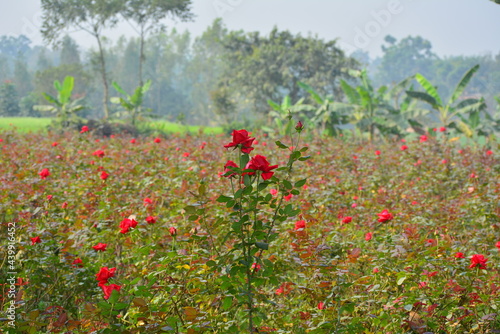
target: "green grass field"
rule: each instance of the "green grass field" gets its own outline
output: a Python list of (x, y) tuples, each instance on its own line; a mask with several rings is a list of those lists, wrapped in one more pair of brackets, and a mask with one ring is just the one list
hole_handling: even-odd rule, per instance
[(20, 117), (0, 117), (0, 131), (7, 130), (11, 130), (15, 129), (16, 131), (24, 133), (44, 131), (49, 124), (51, 123), (52, 119), (50, 118), (21, 117)]
[[(52, 118), (19, 117), (0, 117), (0, 131), (9, 130), (15, 130), (22, 133), (45, 131), (48, 125), (52, 122)], [(149, 122), (139, 126), (140, 129), (143, 126), (156, 129), (165, 133), (184, 133), (188, 132), (193, 133), (198, 133), (202, 128), (204, 133), (209, 134), (217, 134), (222, 133), (222, 127), (212, 127), (192, 126), (183, 125), (162, 120)]]

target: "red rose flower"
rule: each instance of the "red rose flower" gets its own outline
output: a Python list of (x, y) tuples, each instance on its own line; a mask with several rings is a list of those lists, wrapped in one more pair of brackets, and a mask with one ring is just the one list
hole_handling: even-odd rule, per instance
[(493, 151), (489, 150), (487, 151), (486, 152), (487, 155), (492, 155), (493, 153)]
[(99, 284), (104, 294), (104, 297), (107, 301), (111, 295), (112, 291), (115, 290), (120, 291), (121, 287), (121, 286), (114, 284), (107, 285), (103, 284)]
[(99, 271), (96, 275), (96, 280), (99, 281), (99, 284), (107, 284), (109, 279), (110, 278), (114, 277), (114, 276), (116, 269), (116, 268), (107, 269), (109, 268), (107, 267), (101, 267)]
[(30, 244), (35, 245), (37, 243), (41, 243), (41, 240), (39, 236), (35, 237), (30, 238), (32, 243)]
[(232, 134), (233, 138), (233, 141), (223, 146), (226, 148), (234, 147), (238, 147), (238, 145), (241, 145), (241, 151), (244, 153), (250, 153), (254, 148), (251, 146), (255, 138), (250, 138), (247, 130), (241, 129), (243, 130), (233, 130)]
[(321, 310), (325, 309), (325, 305), (324, 302), (319, 302), (317, 306), (318, 311), (319, 310)]
[(108, 245), (103, 243), (99, 243), (91, 248), (95, 249), (97, 251), (105, 251), (107, 246)]
[(149, 224), (155, 224), (156, 222), (156, 217), (152, 216), (148, 216), (146, 219), (146, 222)]
[(375, 152), (375, 156), (376, 154), (377, 156), (381, 154), (381, 151), (380, 150), (376, 150)]
[(372, 239), (372, 235), (374, 235), (370, 232), (369, 232), (365, 234), (365, 239), (366, 241), (370, 241)]
[(80, 267), (83, 267), (82, 263), (84, 262), (79, 258), (76, 258), (72, 263), (72, 264), (75, 268), (76, 266)]
[(440, 127), (439, 131), (441, 132), (445, 132), (446, 130), (446, 128), (444, 127)]
[(454, 257), (457, 258), (465, 258), (464, 253), (460, 252), (456, 252), (458, 253), (455, 253)]
[(172, 236), (176, 236), (177, 234), (177, 229), (174, 227), (170, 227), (169, 230), (170, 235)]
[(52, 145), (54, 147), (58, 146), (59, 145), (58, 142), (53, 142)]
[(89, 130), (88, 126), (82, 126), (80, 133), (84, 133), (89, 131)]
[(426, 139), (428, 139), (426, 135), (422, 135), (420, 138), (420, 142), (424, 142), (428, 140)]
[(390, 213), (389, 213), (387, 209), (384, 209), (381, 213), (377, 214), (379, 217), (378, 222), (385, 222), (389, 221), (393, 219), (393, 215)]
[(479, 266), (480, 269), (485, 269), (486, 267), (486, 262), (489, 260), (483, 256), (485, 255), (480, 254), (476, 254), (471, 257), (471, 265), (468, 267), (471, 268), (475, 268), (473, 267)]
[(300, 220), (295, 223), (295, 228), (294, 228), (295, 230), (304, 229), (306, 228), (306, 224), (305, 220)]
[(100, 158), (104, 157), (105, 154), (104, 151), (100, 150), (96, 150), (92, 155), (99, 157), (102, 157)]
[(130, 140), (131, 145), (132, 144), (135, 144), (136, 143), (136, 139), (134, 138)]
[(160, 143), (161, 141), (161, 139), (159, 138), (155, 138), (154, 141), (154, 143)]
[(128, 232), (131, 228), (135, 228), (136, 227), (138, 223), (133, 219), (129, 219), (127, 218), (121, 221), (119, 226), (121, 229), (120, 233), (124, 234)]
[(498, 248), (500, 252), (500, 241), (499, 241), (495, 244), (496, 248)]
[(39, 174), (41, 178), (42, 179), (46, 179), (50, 174), (50, 173), (49, 169), (45, 168), (37, 174)]
[(62, 210), (63, 209), (66, 209), (68, 205), (68, 203), (67, 202), (63, 202), (61, 205)]
[(104, 171), (102, 171), (100, 175), (100, 177), (102, 180), (106, 180), (109, 176), (109, 174)]
[(233, 167), (238, 168), (238, 165), (234, 162), (230, 160), (229, 159), (225, 165), (224, 164), (224, 169), (223, 176), (226, 177), (233, 177), (237, 175), (235, 172), (234, 174), (234, 172), (228, 175), (226, 175), (230, 172), (232, 172), (232, 170), (227, 167)]
[(399, 148), (403, 151), (408, 149), (408, 146), (406, 145), (403, 145)]
[(260, 272), (261, 266), (261, 265), (256, 263), (253, 263), (251, 267), (252, 270), (257, 273), (259, 270)]
[(144, 198), (143, 202), (145, 207), (146, 206), (147, 206), (153, 203), (152, 199), (148, 198)]
[(352, 217), (348, 216), (347, 216), (342, 219), (342, 223), (345, 224), (350, 223), (352, 221)]
[[(267, 180), (271, 178), (274, 174), (271, 170), (275, 169), (279, 166), (277, 165), (273, 165), (271, 166), (266, 157), (261, 155), (256, 155), (249, 161), (245, 168), (246, 169), (251, 169), (257, 171), (262, 171), (261, 177), (262, 175), (263, 180)], [(252, 175), (255, 173), (250, 173), (248, 174)]]

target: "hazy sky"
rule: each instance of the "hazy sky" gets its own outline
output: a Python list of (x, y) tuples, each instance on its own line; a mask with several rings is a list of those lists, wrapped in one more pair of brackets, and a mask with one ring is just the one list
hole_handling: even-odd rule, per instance
[[(196, 16), (195, 21), (188, 23), (177, 23), (166, 21), (169, 26), (175, 25), (180, 30), (188, 29), (195, 35), (199, 35), (217, 16), (221, 16), (229, 29), (268, 32), (275, 26), (305, 35), (310, 33), (326, 40), (338, 39), (341, 46), (349, 52), (359, 48), (369, 52), (372, 57), (381, 55), (380, 49), (384, 36), (390, 34), (399, 39), (411, 35), (419, 35), (431, 41), (435, 52), (440, 56), (461, 54), (468, 55), (491, 53), (496, 54), (500, 53), (500, 6), (488, 0), (247, 0), (193, 0), (193, 10)], [(42, 39), (38, 31), (41, 24), (40, 0), (0, 0), (0, 35), (12, 35), (25, 34), (36, 44), (43, 44)], [(134, 30), (124, 22), (119, 27), (105, 32), (107, 37), (116, 38), (123, 34), (128, 35), (135, 35)], [(93, 38), (84, 33), (72, 32), (70, 35), (87, 48), (96, 44)]]

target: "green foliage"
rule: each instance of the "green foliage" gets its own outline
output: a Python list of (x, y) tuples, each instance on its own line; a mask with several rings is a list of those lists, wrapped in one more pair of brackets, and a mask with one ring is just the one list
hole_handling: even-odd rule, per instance
[(296, 84), (301, 81), (318, 88), (322, 94), (331, 94), (339, 98), (341, 93), (338, 83), (339, 79), (349, 77), (346, 68), (356, 68), (357, 62), (353, 59), (346, 56), (342, 50), (338, 48), (335, 41), (325, 41), (309, 36), (294, 35), (288, 31), (280, 31), (275, 27), (268, 36), (262, 36), (258, 33), (231, 32), (221, 41), (226, 49), (225, 58), (227, 64), (224, 75), (221, 80), (229, 80), (229, 86), (240, 94), (242, 98), (254, 111), (262, 113), (269, 109), (266, 104), (266, 100), (280, 101), (288, 94), (293, 104), (305, 95)]
[(15, 116), (19, 115), (20, 111), (19, 103), (19, 99), (16, 88), (14, 84), (10, 82), (4, 82), (0, 87), (0, 115), (5, 116)]
[(57, 119), (55, 122), (56, 126), (62, 129), (67, 129), (69, 126), (77, 124), (81, 121), (80, 120), (76, 113), (87, 108), (81, 104), (83, 98), (78, 98), (72, 101), (72, 96), (74, 85), (74, 78), (68, 75), (64, 80), (62, 84), (58, 80), (54, 81), (54, 87), (57, 92), (57, 96), (55, 97), (44, 92), (43, 96), (51, 105), (37, 105), (32, 108), (37, 111), (44, 113), (52, 113)]
[[(463, 94), (472, 77), (479, 69), (479, 65), (476, 65), (466, 72), (455, 88), (447, 104), (444, 104), (437, 90), (423, 75), (419, 74), (415, 76), (416, 81), (426, 90), (423, 92), (407, 91), (407, 94), (411, 97), (422, 101), (430, 105), (438, 114), (437, 116), (444, 127), (449, 126), (457, 128), (471, 138), (473, 132), (472, 128), (476, 129), (479, 124), (479, 114), (486, 111), (486, 106), (483, 99), (471, 98), (464, 99), (457, 103), (458, 98)], [(466, 123), (466, 114), (469, 114), (469, 124)], [(455, 122), (458, 117), (458, 124)]]
[(123, 90), (116, 82), (113, 82), (113, 86), (117, 92), (125, 96), (125, 98), (121, 97), (115, 97), (111, 98), (111, 102), (122, 106), (123, 110), (116, 113), (116, 116), (120, 117), (131, 118), (131, 123), (134, 127), (136, 124), (136, 120), (144, 115), (146, 113), (151, 111), (143, 108), (143, 104), (145, 95), (149, 90), (153, 81), (149, 80), (142, 86), (137, 87), (132, 95), (130, 95)]

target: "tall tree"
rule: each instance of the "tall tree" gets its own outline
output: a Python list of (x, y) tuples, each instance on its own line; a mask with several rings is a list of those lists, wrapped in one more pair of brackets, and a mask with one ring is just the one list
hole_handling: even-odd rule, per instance
[(60, 59), (60, 65), (80, 64), (81, 60), (80, 59), (80, 54), (78, 50), (78, 46), (74, 40), (70, 37), (67, 34), (63, 39), (61, 44)]
[(183, 21), (191, 20), (194, 16), (191, 12), (191, 4), (192, 0), (127, 0), (122, 13), (126, 19), (132, 21), (137, 25), (136, 30), (140, 37), (139, 70), (139, 86), (143, 86), (143, 67), (145, 59), (144, 44), (149, 33), (153, 30), (162, 31), (165, 29), (165, 25), (159, 22), (167, 17), (177, 18)]
[(17, 57), (14, 68), (14, 84), (16, 88), (18, 94), (21, 98), (27, 96), (31, 92), (33, 88), (32, 81), (32, 76), (29, 72), (25, 60), (21, 57)]
[(43, 23), (41, 32), (45, 40), (55, 45), (59, 40), (64, 30), (70, 27), (75, 27), (92, 35), (97, 40), (102, 80), (104, 90), (103, 103), (104, 118), (109, 118), (109, 83), (106, 68), (105, 54), (102, 41), (104, 29), (115, 25), (118, 20), (118, 14), (122, 11), (123, 0), (42, 0)]
[(227, 70), (222, 80), (230, 79), (230, 86), (245, 94), (244, 98), (250, 100), (254, 110), (262, 112), (269, 110), (266, 100), (280, 101), (288, 94), (293, 103), (308, 95), (296, 84), (301, 81), (314, 87), (318, 87), (319, 93), (325, 95), (331, 94), (338, 99), (342, 94), (339, 82), (340, 78), (348, 78), (349, 74), (345, 69), (358, 67), (358, 62), (354, 59), (345, 55), (343, 51), (339, 49), (335, 41), (327, 41), (311, 36), (305, 37), (293, 34), (288, 31), (279, 31), (275, 27), (268, 36), (261, 36), (258, 32), (246, 33), (241, 31), (229, 33), (222, 43), (226, 48), (226, 53), (228, 65)]

